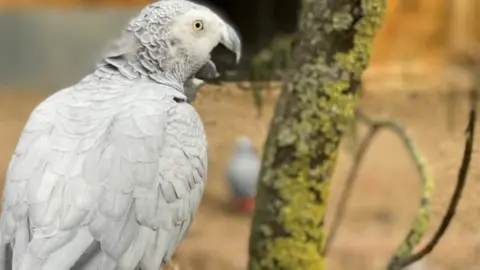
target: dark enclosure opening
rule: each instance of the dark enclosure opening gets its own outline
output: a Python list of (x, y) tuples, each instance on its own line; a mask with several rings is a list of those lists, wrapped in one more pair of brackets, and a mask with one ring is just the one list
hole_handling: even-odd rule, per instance
[[(296, 30), (298, 13), (300, 5), (299, 0), (235, 0), (231, 1), (223, 0), (197, 0), (196, 2), (204, 4), (219, 12), (225, 18), (229, 21), (239, 30), (243, 44), (243, 54), (241, 64), (235, 68), (246, 70), (252, 56), (263, 48), (269, 45), (273, 37), (279, 34), (287, 34), (292, 33)], [(220, 71), (225, 68), (221, 63), (218, 67)], [(224, 64), (229, 66), (231, 64)]]

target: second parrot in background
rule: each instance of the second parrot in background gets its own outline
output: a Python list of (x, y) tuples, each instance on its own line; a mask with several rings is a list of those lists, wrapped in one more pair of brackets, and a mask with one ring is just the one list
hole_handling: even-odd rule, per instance
[(249, 213), (254, 209), (255, 203), (256, 187), (259, 175), (261, 164), (260, 160), (254, 148), (251, 140), (248, 137), (242, 136), (237, 139), (235, 149), (229, 160), (227, 171), (227, 179), (230, 190), (234, 200), (235, 208), (238, 212)]

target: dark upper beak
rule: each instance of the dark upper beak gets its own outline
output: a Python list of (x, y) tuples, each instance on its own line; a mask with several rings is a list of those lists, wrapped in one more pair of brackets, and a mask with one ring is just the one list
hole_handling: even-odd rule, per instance
[(217, 70), (216, 66), (213, 61), (209, 60), (208, 60), (206, 64), (200, 68), (195, 75), (195, 79), (196, 78), (203, 80), (215, 79), (215, 78), (219, 77), (219, 74)]
[(196, 73), (194, 77), (203, 81), (210, 84), (221, 84), (219, 80), (220, 75), (217, 70), (216, 66), (213, 61), (209, 60), (208, 60), (206, 64), (200, 68), (200, 70)]

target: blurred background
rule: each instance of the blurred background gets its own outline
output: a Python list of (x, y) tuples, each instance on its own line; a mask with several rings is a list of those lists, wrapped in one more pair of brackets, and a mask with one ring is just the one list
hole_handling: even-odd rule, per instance
[[(468, 106), (465, 93), (472, 83), (469, 70), (461, 64), (461, 54), (479, 52), (480, 27), (476, 20), (480, 13), (480, 0), (389, 0), (385, 24), (376, 36), (370, 66), (365, 73), (361, 107), (373, 115), (394, 117), (405, 125), (427, 159), (437, 185), (433, 206), (432, 230), (438, 224), (453, 189), (463, 147), (463, 134)], [(32, 109), (50, 93), (75, 83), (93, 69), (102, 51), (111, 39), (117, 36), (131, 17), (150, 1), (146, 0), (0, 0), (0, 150), (0, 179), (2, 184), (8, 162), (22, 128)], [(202, 88), (195, 103), (205, 123), (210, 147), (209, 181), (200, 211), (188, 236), (179, 249), (175, 258), (182, 270), (198, 269), (221, 270), (246, 269), (250, 215), (232, 212), (231, 199), (225, 178), (228, 159), (234, 150), (236, 137), (243, 135), (250, 137), (260, 156), (278, 93), (275, 87), (262, 93), (265, 113), (258, 117), (248, 85), (239, 87), (237, 81)], [(328, 258), (329, 269), (336, 270), (382, 269), (410, 226), (419, 198), (419, 178), (400, 140), (386, 130), (378, 138), (368, 154), (359, 176), (346, 217)], [(295, 32), (299, 1), (287, 0), (202, 0), (219, 10), (239, 28), (244, 40), (244, 57), (237, 73), (246, 75), (253, 55), (268, 45), (274, 37)], [(480, 232), (480, 184), (474, 158), (468, 184), (454, 222), (436, 250), (426, 261), (429, 270), (479, 269)], [(330, 217), (351, 162), (352, 151), (343, 146), (331, 193), (329, 211)]]

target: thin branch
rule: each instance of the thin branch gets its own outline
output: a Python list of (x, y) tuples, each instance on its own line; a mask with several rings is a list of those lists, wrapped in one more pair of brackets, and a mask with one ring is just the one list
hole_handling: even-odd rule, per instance
[(327, 237), (326, 248), (327, 253), (338, 231), (340, 225), (343, 218), (345, 209), (350, 195), (353, 184), (366, 151), (373, 140), (374, 136), (383, 128), (388, 128), (395, 132), (402, 140), (415, 164), (420, 176), (422, 185), (421, 205), (411, 230), (408, 234), (401, 246), (395, 254), (394, 259), (399, 258), (403, 258), (411, 254), (413, 249), (419, 242), (426, 230), (429, 219), (429, 211), (432, 189), (433, 191), (433, 180), (428, 173), (424, 160), (414, 143), (412, 138), (407, 134), (401, 125), (394, 121), (389, 119), (373, 119), (357, 111), (358, 120), (362, 121), (369, 127), (369, 131), (362, 141), (357, 152), (351, 169), (345, 184), (345, 188), (342, 193), (332, 225), (330, 235)]
[(395, 253), (392, 257), (387, 268), (390, 270), (396, 269), (396, 262), (411, 255), (414, 249), (420, 242), (428, 228), (430, 217), (430, 211), (431, 199), (434, 188), (434, 181), (427, 168), (427, 165), (424, 159), (415, 145), (413, 140), (399, 124), (393, 121), (385, 122), (385, 124), (401, 138), (411, 157), (419, 174), (421, 182), (421, 192), (420, 205), (418, 209), (412, 225), (406, 237)]
[(401, 269), (421, 259), (432, 251), (446, 231), (455, 214), (456, 208), (461, 198), (463, 189), (465, 185), (472, 154), (474, 144), (475, 126), (477, 115), (477, 106), (478, 94), (476, 90), (471, 91), (471, 106), (468, 123), (466, 131), (466, 137), (462, 163), (459, 170), (457, 183), (447, 211), (439, 227), (433, 237), (423, 249), (411, 256), (401, 261), (397, 264), (395, 269)]
[(345, 182), (345, 187), (342, 192), (339, 200), (339, 204), (336, 209), (337, 209), (331, 227), (330, 232), (326, 240), (325, 253), (326, 254), (329, 252), (331, 245), (336, 237), (339, 228), (344, 216), (348, 200), (350, 197), (351, 192), (361, 164), (367, 151), (373, 140), (374, 136), (379, 129), (375, 126), (370, 129), (361, 142), (354, 158), (354, 161), (347, 178)]
[(371, 119), (363, 114), (359, 113), (359, 119), (366, 123), (370, 127), (369, 131), (362, 141), (354, 159), (354, 163), (349, 174), (335, 215), (330, 234), (327, 238), (326, 251), (327, 253), (333, 241), (343, 218), (348, 199), (363, 158), (375, 135), (382, 128), (391, 128), (403, 141), (415, 163), (422, 180), (422, 194), (421, 205), (414, 222), (413, 226), (402, 244), (390, 261), (388, 268), (390, 270), (395, 270), (404, 268), (420, 260), (431, 252), (439, 241), (447, 229), (455, 213), (455, 210), (460, 200), (463, 189), (465, 185), (467, 175), (473, 149), (477, 111), (478, 91), (471, 91), (471, 106), (466, 134), (465, 146), (462, 163), (459, 170), (457, 184), (447, 211), (440, 225), (435, 234), (428, 244), (421, 250), (415, 254), (411, 255), (415, 246), (419, 243), (427, 228), (429, 217), (429, 211), (431, 196), (433, 188), (433, 180), (427, 172), (425, 163), (414, 145), (412, 140), (399, 124), (387, 119), (385, 120)]

